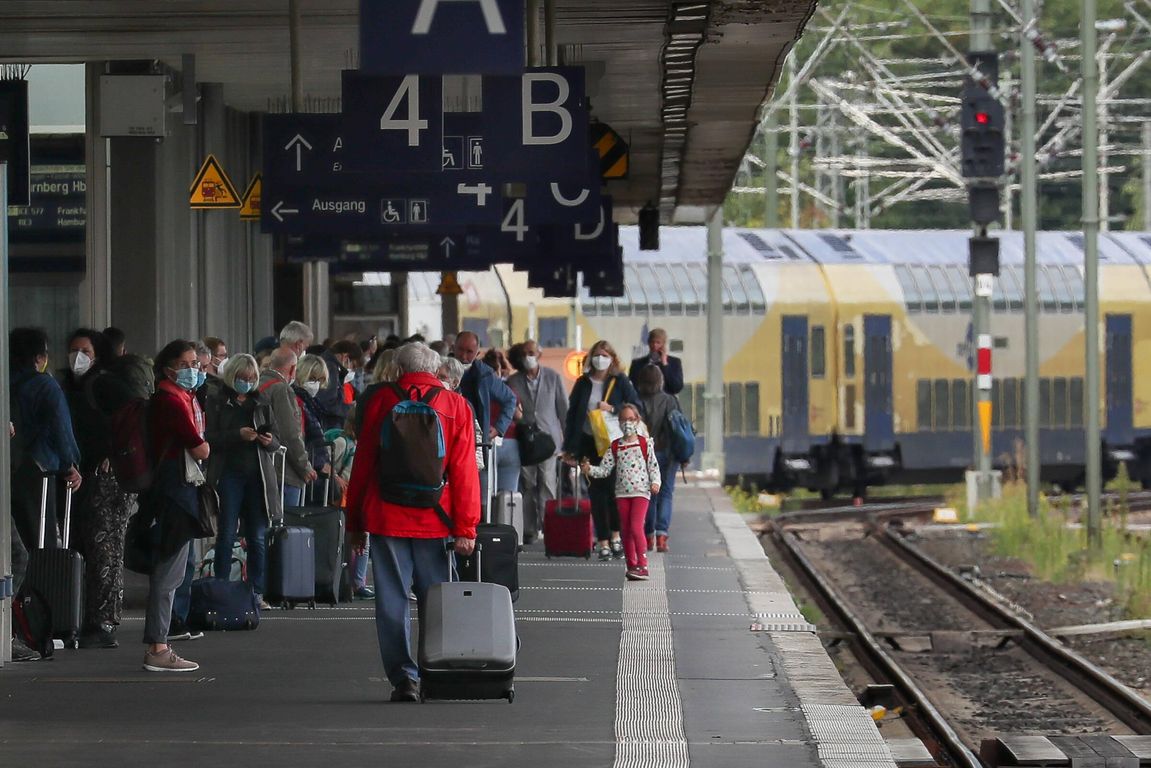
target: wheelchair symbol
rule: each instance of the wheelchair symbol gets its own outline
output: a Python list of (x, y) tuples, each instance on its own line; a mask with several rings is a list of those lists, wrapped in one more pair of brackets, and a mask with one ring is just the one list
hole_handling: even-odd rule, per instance
[(381, 201), (381, 222), (385, 224), (394, 224), (405, 223), (406, 219), (406, 210), (407, 206), (403, 200), (386, 199)]

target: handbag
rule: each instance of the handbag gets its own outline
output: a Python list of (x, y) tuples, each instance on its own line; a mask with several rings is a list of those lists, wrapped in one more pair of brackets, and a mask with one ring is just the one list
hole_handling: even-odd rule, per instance
[(196, 487), (197, 495), (197, 530), (193, 532), (194, 538), (208, 538), (215, 537), (217, 532), (217, 522), (220, 510), (219, 498), (214, 488), (207, 481), (198, 463), (194, 460), (189, 452), (185, 450), (185, 480)]
[(516, 425), (516, 435), (518, 446), (521, 466), (532, 466), (540, 463), (555, 455), (556, 445), (552, 436), (533, 422), (526, 421)]
[[(622, 436), (622, 431), (617, 414), (609, 413), (598, 408), (589, 411), (588, 417), (592, 434), (595, 444), (597, 455), (602, 457), (610, 447), (612, 442)], [(613, 378), (609, 383), (605, 391), (602, 402), (607, 402), (614, 387), (615, 379)]]

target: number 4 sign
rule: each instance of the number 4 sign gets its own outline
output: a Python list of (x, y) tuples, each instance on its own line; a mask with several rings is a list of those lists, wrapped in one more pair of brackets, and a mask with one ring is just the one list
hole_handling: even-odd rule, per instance
[(408, 75), (392, 76), (368, 76), (356, 71), (343, 71), (344, 134), (349, 166), (359, 170), (386, 170), (402, 172), (431, 172), (441, 169), (443, 152), (442, 135), (442, 79), (437, 76)]

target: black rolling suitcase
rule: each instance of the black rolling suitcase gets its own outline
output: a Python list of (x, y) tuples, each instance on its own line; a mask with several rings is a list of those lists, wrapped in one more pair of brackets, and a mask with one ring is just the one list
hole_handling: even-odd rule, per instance
[[(492, 495), (486, 508), (486, 520), (477, 526), (476, 533), (477, 551), (470, 556), (458, 558), (460, 579), (465, 582), (483, 582), (503, 585), (508, 589), (513, 602), (519, 598), (518, 557), (520, 547), (519, 533), (513, 524), (489, 522), (499, 495), (495, 490), (496, 445), (492, 445), (488, 465), (488, 488)], [(481, 547), (483, 552), (483, 558), (477, 557)]]
[[(421, 684), (421, 700), (438, 699), (507, 699), (510, 704), (514, 699), (514, 679), (518, 644), (511, 595), (507, 588), (499, 584), (450, 581), (431, 586), (421, 612), (418, 651), (418, 662)], [(478, 542), (476, 556), (483, 560)], [(446, 557), (452, 557), (450, 548)]]
[[(66, 493), (63, 538), (63, 548), (46, 549), (48, 493), (52, 490), (50, 477), (45, 474), (42, 478), (40, 509), (40, 527), (38, 548), (30, 552), (24, 585), (42, 596), (50, 609), (53, 637), (63, 640), (66, 647), (78, 648), (78, 637), (82, 622), (84, 561), (79, 553), (69, 549), (71, 522), (72, 489), (68, 488)], [(51, 525), (55, 531), (55, 519)]]
[[(315, 608), (315, 534), (310, 528), (299, 526), (285, 526), (282, 518), (268, 530), (267, 539), (268, 569), (264, 597), (270, 603), (278, 603), (285, 608), (291, 608), (298, 604), (305, 604)], [(283, 501), (284, 482), (281, 478), (281, 501)], [(282, 449), (279, 454), (282, 459), (287, 452)]]
[(345, 568), (344, 547), (346, 528), (346, 517), (343, 509), (329, 504), (331, 479), (325, 479), (322, 484), (324, 491), (322, 499), (300, 507), (284, 510), (284, 525), (311, 529), (314, 535), (315, 575), (315, 585), (314, 592), (316, 600), (328, 602), (335, 607), (340, 601)]

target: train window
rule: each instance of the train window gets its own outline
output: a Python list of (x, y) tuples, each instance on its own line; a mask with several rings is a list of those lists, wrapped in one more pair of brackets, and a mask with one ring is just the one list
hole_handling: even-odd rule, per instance
[(845, 429), (856, 429), (856, 419), (855, 406), (857, 394), (857, 389), (855, 384), (847, 384), (844, 388), (844, 425)]
[(947, 269), (939, 265), (934, 265), (929, 267), (934, 282), (940, 293), (940, 308), (942, 312), (949, 313), (956, 312), (959, 294), (953, 285)]
[(932, 388), (930, 380), (919, 380), (917, 383), (917, 426), (920, 431), (930, 431), (932, 428)]
[(1069, 380), (1069, 426), (1073, 428), (1083, 428), (1085, 416), (1084, 401), (1084, 382), (1083, 378), (1076, 377)]
[(826, 334), (824, 326), (812, 326), (811, 330), (810, 349), (810, 369), (812, 378), (823, 378), (826, 373)]
[(937, 314), (940, 310), (939, 287), (935, 285), (934, 281), (926, 265), (915, 265), (914, 271), (922, 293), (923, 301), (923, 311)]
[(705, 407), (704, 403), (705, 385), (701, 383), (694, 386), (691, 397), (693, 412), (696, 418), (692, 418), (693, 423), (703, 424), (705, 417)]
[(753, 314), (761, 315), (766, 312), (766, 300), (762, 291), (760, 285), (757, 275), (750, 265), (739, 265), (738, 269), (748, 294), (751, 308)]
[(667, 310), (669, 314), (682, 315), (684, 311), (684, 301), (690, 286), (685, 287), (686, 277), (686, 272), (680, 264), (667, 264), (668, 283), (665, 287), (665, 295), (668, 301)]
[(854, 324), (845, 324), (843, 328), (844, 375), (849, 378), (855, 376), (856, 361), (855, 338)]
[(1060, 310), (1050, 276), (1046, 267), (1042, 265), (1037, 265), (1036, 276), (1037, 293), (1042, 312), (1054, 313)]
[(1041, 378), (1039, 382), (1040, 395), (1039, 408), (1039, 423), (1041, 427), (1052, 427), (1052, 380), (1048, 378)]
[(1064, 378), (1055, 378), (1052, 383), (1053, 419), (1053, 426), (1060, 428), (1066, 428), (1069, 424), (1068, 379)]
[(950, 265), (946, 268), (951, 279), (951, 282), (958, 294), (958, 310), (961, 312), (969, 312), (972, 307), (972, 280), (969, 275), (967, 268), (959, 265)]
[(615, 311), (616, 315), (629, 315), (633, 313), (633, 308), (645, 303), (638, 276), (632, 265), (625, 265), (625, 296), (616, 298), (614, 302)]
[(663, 292), (660, 287), (661, 282), (667, 282), (667, 278), (664, 273), (664, 264), (638, 264), (634, 266), (640, 277), (642, 287), (647, 299), (647, 313), (652, 314), (666, 314), (666, 304)]
[(685, 384), (679, 396), (681, 408), (688, 420), (694, 424), (696, 420), (693, 410), (693, 390), (696, 385), (690, 384)]
[(948, 431), (952, 428), (951, 423), (951, 405), (950, 380), (944, 379), (936, 379), (933, 383), (933, 426), (936, 431)]
[(724, 264), (722, 272), (725, 291), (724, 307), (726, 312), (732, 312), (744, 315), (749, 314), (749, 302), (747, 293), (743, 286), (738, 273), (734, 266), (729, 264)]
[(744, 399), (745, 435), (756, 436), (760, 435), (760, 413), (759, 382), (750, 382), (745, 385)]
[(683, 268), (687, 276), (685, 283), (689, 290), (690, 302), (685, 304), (685, 313), (691, 315), (699, 315), (706, 301), (706, 291), (707, 279), (702, 265), (696, 264), (687, 264)]
[(894, 267), (897, 278), (899, 281), (904, 294), (904, 300), (909, 312), (918, 312), (922, 311), (922, 295), (912, 271), (908, 265), (899, 264)]
[(954, 430), (971, 429), (971, 405), (967, 379), (955, 379), (952, 383), (951, 402), (952, 416), (951, 420)]
[(1005, 293), (1007, 301), (1007, 307), (1008, 311), (1017, 312), (1022, 311), (1023, 305), (1022, 277), (1019, 268), (1015, 266), (1006, 266), (1001, 268), (1000, 280), (1004, 282), (1006, 288)]
[(1059, 312), (1070, 313), (1075, 311), (1078, 295), (1073, 288), (1073, 282), (1066, 273), (1075, 271), (1071, 268), (1066, 269), (1061, 265), (1048, 265), (1046, 269), (1055, 289), (1055, 293), (1059, 302)]
[(727, 383), (725, 389), (725, 435), (742, 435), (744, 423), (743, 414), (743, 383)]
[(1008, 428), (1019, 426), (1020, 420), (1019, 393), (1019, 380), (1015, 378), (1008, 378), (1003, 380), (1003, 422)]

